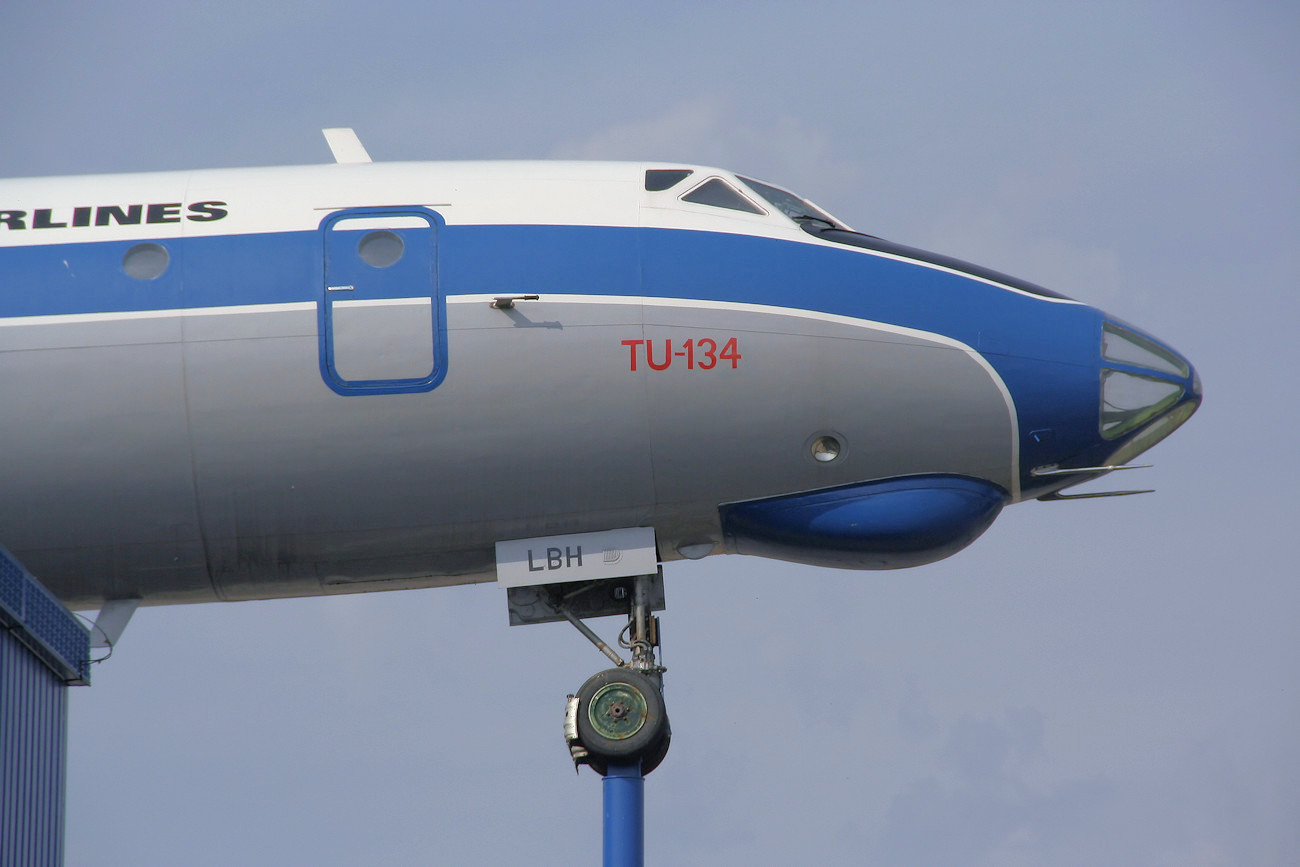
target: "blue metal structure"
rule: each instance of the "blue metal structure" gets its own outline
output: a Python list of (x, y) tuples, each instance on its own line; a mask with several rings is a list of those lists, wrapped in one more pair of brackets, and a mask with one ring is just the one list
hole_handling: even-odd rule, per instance
[(76, 618), (6, 551), (0, 547), (0, 673), (0, 865), (57, 865), (63, 863), (67, 734), (67, 685), (89, 685), (89, 634)]
[(603, 867), (641, 867), (644, 863), (644, 778), (639, 760), (633, 764), (609, 766), (603, 782)]

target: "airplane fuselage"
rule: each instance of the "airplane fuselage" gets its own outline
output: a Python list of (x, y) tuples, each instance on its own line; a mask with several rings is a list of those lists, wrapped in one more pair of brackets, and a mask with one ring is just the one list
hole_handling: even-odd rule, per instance
[[(668, 188), (649, 178), (666, 163), (394, 163), (0, 181), (0, 541), (74, 608), (138, 595), (146, 604), (304, 595), (492, 580), (497, 540), (652, 526), (662, 560), (738, 551), (855, 568), (895, 568), (946, 557), (979, 535), (1002, 507), (1097, 475), (1043, 475), (1043, 468), (1094, 468), (1129, 459), (1187, 417), (1201, 398), (1193, 370), (1171, 351), (1091, 307), (1007, 277), (849, 233), (831, 222), (795, 219), (732, 173), (697, 166)], [(1167, 391), (1108, 429), (1102, 384), (1115, 372)], [(1118, 332), (1165, 360), (1103, 357), (1103, 335)], [(751, 205), (720, 204), (712, 180)]]

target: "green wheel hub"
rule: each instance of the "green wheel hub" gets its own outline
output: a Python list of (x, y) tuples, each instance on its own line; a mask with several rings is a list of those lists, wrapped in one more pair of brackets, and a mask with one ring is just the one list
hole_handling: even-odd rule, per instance
[(641, 730), (645, 723), (648, 711), (646, 698), (637, 687), (624, 683), (611, 683), (601, 688), (592, 698), (588, 705), (588, 718), (595, 732), (609, 740), (621, 740), (631, 737)]

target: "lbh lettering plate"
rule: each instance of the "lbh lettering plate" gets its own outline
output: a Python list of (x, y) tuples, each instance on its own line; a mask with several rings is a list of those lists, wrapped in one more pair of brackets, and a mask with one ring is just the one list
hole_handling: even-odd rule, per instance
[(656, 573), (658, 566), (654, 529), (647, 527), (634, 527), (591, 533), (550, 536), (519, 540), (497, 541), (496, 548), (497, 583), (506, 588), (574, 581), (595, 580)]

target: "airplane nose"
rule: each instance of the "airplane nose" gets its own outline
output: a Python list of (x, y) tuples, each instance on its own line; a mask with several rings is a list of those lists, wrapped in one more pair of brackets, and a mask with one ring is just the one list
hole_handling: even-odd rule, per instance
[(1166, 437), (1193, 415), (1203, 399), (1200, 376), (1187, 359), (1164, 343), (1125, 324), (1107, 320), (1103, 326), (1101, 353), (1101, 403), (1099, 425), (1101, 437), (1117, 446), (1105, 463), (1114, 466), (1128, 462)]

